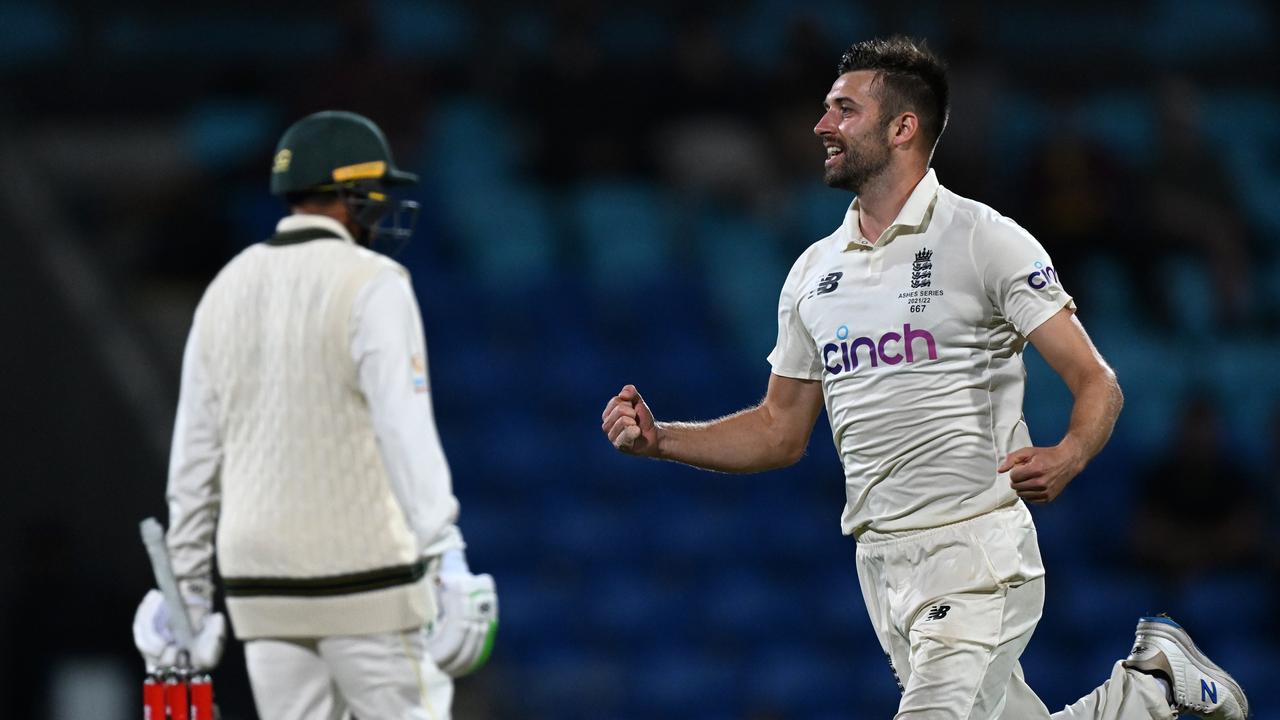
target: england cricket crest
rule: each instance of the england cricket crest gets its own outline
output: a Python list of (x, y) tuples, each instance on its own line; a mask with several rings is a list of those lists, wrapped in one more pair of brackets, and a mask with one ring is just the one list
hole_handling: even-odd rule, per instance
[(933, 299), (944, 294), (942, 289), (932, 289), (933, 271), (933, 252), (927, 248), (922, 248), (915, 254), (910, 270), (909, 287), (900, 293), (898, 297), (906, 302), (911, 313), (923, 313)]
[(932, 251), (926, 248), (922, 248), (916, 255), (912, 266), (911, 285), (913, 289), (929, 287), (931, 283), (933, 263), (932, 262)]

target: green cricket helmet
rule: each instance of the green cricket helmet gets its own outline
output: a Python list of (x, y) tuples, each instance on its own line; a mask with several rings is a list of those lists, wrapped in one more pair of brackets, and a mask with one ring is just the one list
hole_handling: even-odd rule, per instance
[[(271, 172), (270, 187), (272, 195), (281, 196), (310, 192), (333, 192), (347, 202), (358, 225), (368, 231), (370, 243), (376, 238), (388, 237), (395, 240), (408, 240), (419, 207), (415, 202), (403, 200), (393, 204), (384, 191), (390, 187), (415, 185), (419, 176), (401, 170), (395, 165), (385, 136), (375, 123), (363, 116), (347, 111), (321, 111), (303, 118), (287, 129), (277, 145)], [(391, 224), (381, 223), (391, 210)], [(408, 226), (401, 225), (407, 218)]]

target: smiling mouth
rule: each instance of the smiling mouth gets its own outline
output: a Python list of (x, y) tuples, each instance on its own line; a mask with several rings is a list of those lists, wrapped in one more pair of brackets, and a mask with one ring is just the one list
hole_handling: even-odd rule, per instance
[(826, 147), (826, 163), (830, 163), (837, 158), (844, 154), (843, 148), (835, 145), (830, 145)]

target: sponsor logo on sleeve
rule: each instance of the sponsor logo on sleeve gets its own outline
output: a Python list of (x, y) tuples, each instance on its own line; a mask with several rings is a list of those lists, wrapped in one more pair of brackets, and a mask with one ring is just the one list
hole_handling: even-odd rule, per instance
[(1057, 273), (1054, 268), (1040, 261), (1034, 263), (1034, 271), (1027, 276), (1026, 281), (1030, 287), (1037, 290), (1041, 290), (1052, 284), (1059, 284), (1059, 278)]
[(410, 357), (413, 385), (415, 393), (426, 393), (428, 390), (426, 371), (425, 359), (422, 354), (416, 353)]

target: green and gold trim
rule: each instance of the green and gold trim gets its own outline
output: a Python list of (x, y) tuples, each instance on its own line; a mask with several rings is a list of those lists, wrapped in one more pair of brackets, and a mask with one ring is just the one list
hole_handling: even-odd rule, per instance
[(339, 167), (332, 170), (332, 177), (335, 182), (341, 183), (356, 180), (382, 178), (387, 172), (387, 163), (383, 161), (372, 161)]
[(423, 578), (427, 569), (427, 560), (421, 559), (414, 563), (348, 574), (306, 578), (266, 577), (223, 577), (224, 591), (228, 597), (255, 597), (270, 596), (293, 597), (319, 597), (360, 593), (412, 584)]

